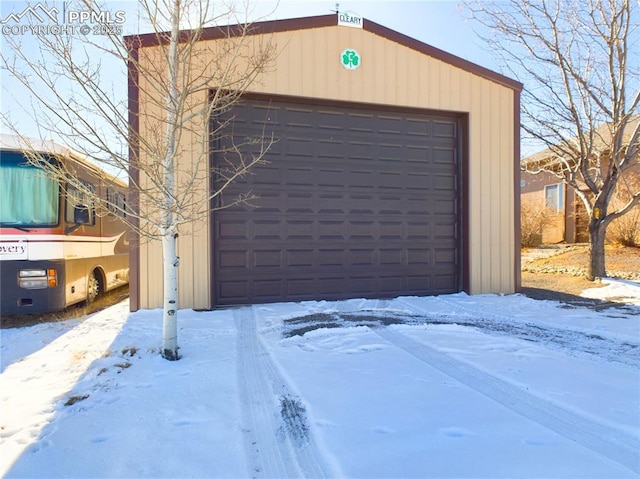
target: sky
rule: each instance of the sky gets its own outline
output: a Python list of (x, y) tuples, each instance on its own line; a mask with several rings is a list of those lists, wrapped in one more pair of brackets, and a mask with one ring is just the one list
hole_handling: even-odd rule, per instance
[(585, 290), (582, 296), (608, 298), (619, 303), (615, 308), (532, 300), (522, 295), (451, 295), (374, 300), (318, 301), (266, 304), (209, 311), (179, 310), (180, 361), (169, 362), (159, 355), (162, 310), (142, 310), (130, 314), (127, 300), (85, 318), (0, 330), (0, 475), (6, 479), (22, 477), (113, 478), (297, 477), (406, 478), (614, 479), (637, 478), (640, 473), (640, 282), (604, 279), (604, 287)]
[[(474, 31), (479, 26), (465, 20), (460, 2), (455, 0), (445, 1), (374, 1), (353, 0), (339, 3), (340, 11), (353, 11), (363, 17), (482, 66), (499, 71), (496, 61), (484, 47)], [(35, 121), (25, 111), (33, 112), (33, 101), (27, 89), (14, 79), (3, 69), (1, 75), (0, 103), (2, 113), (10, 118), (10, 123), (25, 136), (46, 137), (46, 132), (39, 131)], [(336, 9), (336, 2), (328, 1), (284, 0), (280, 2), (258, 0), (251, 3), (251, 18), (270, 20), (329, 14)], [(106, 3), (112, 11), (123, 10), (126, 21), (122, 24), (124, 34), (144, 33), (150, 30), (139, 21), (136, 11), (137, 1), (111, 1)], [(126, 93), (126, 73), (121, 64), (110, 65), (105, 57), (101, 72), (109, 71), (108, 79), (113, 85), (114, 95), (121, 98), (125, 109)], [(0, 18), (5, 21), (10, 13), (22, 13), (28, 3), (24, 1), (4, 1), (0, 2)], [(18, 36), (23, 48), (34, 58), (38, 58), (38, 37), (28, 34)], [(15, 40), (16, 36), (9, 31), (0, 35), (0, 48), (5, 56), (10, 53), (6, 42), (8, 34)], [(59, 1), (50, 3), (62, 10), (70, 7), (65, 3)], [(1, 123), (0, 128), (1, 133), (11, 133), (5, 121)], [(7, 24), (14, 25), (14, 21)]]

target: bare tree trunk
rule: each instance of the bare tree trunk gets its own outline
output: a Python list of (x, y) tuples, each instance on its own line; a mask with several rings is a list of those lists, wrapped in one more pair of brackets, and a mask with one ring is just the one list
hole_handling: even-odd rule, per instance
[(177, 277), (178, 263), (176, 243), (177, 239), (177, 227), (174, 216), (175, 202), (175, 182), (174, 159), (176, 152), (177, 135), (179, 126), (178, 109), (178, 73), (179, 63), (178, 52), (180, 9), (180, 0), (175, 0), (172, 15), (168, 71), (169, 77), (166, 103), (167, 119), (166, 134), (165, 138), (166, 150), (162, 163), (164, 172), (163, 179), (165, 190), (165, 207), (162, 213), (164, 226), (162, 235), (164, 287), (163, 310), (163, 328), (162, 355), (166, 360), (179, 360), (177, 338), (177, 302), (178, 288)]
[(588, 280), (593, 281), (597, 278), (601, 278), (606, 276), (605, 257), (605, 243), (606, 225), (603, 220), (592, 217), (589, 222), (589, 236), (590, 240), (589, 251), (589, 262), (586, 276)]
[(162, 356), (166, 359), (171, 360), (175, 360), (179, 359), (177, 337), (177, 314), (178, 308), (177, 299), (178, 289), (177, 285), (178, 259), (176, 252), (176, 235), (169, 234), (164, 235), (162, 240), (163, 252), (164, 289), (163, 308)]

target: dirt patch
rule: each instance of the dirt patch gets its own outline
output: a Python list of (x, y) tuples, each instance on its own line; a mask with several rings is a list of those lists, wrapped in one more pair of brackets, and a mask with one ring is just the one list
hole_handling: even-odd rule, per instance
[[(584, 279), (589, 258), (587, 245), (573, 245), (554, 248), (548, 256), (525, 261), (525, 255), (531, 256), (530, 251), (523, 250), (522, 281), (523, 293), (535, 299), (545, 299), (569, 302), (574, 304), (579, 301), (591, 301), (580, 297), (581, 292), (590, 288), (602, 287), (606, 285), (598, 281), (592, 282)], [(624, 279), (640, 280), (640, 248), (607, 246), (606, 251), (606, 264), (609, 277)], [(592, 300), (595, 305), (599, 301)]]
[(376, 327), (385, 326), (393, 324), (411, 324), (411, 319), (420, 317), (413, 315), (399, 314), (389, 314), (385, 312), (363, 310), (357, 313), (314, 313), (307, 315), (284, 320), (284, 329), (283, 333), (284, 337), (302, 336), (308, 332), (323, 328), (337, 328), (355, 326), (363, 326)]

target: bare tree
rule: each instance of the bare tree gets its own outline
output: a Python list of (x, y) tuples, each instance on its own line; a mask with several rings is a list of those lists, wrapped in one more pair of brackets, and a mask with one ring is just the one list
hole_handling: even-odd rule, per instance
[[(226, 4), (195, 0), (147, 0), (139, 2), (140, 15), (152, 33), (124, 37), (116, 31), (117, 24), (105, 20), (122, 17), (91, 0), (65, 6), (93, 13), (105, 35), (93, 36), (72, 31), (38, 36), (38, 55), (26, 50), (17, 38), (7, 37), (1, 65), (23, 85), (33, 104), (32, 116), (44, 138), (57, 137), (70, 147), (96, 160), (98, 165), (127, 175), (131, 194), (126, 213), (139, 240), (161, 240), (162, 246), (164, 283), (162, 356), (170, 360), (179, 359), (177, 337), (178, 273), (177, 239), (183, 226), (192, 226), (210, 213), (213, 202), (196, 201), (198, 191), (208, 191), (212, 174), (218, 179), (216, 190), (209, 193), (212, 201), (234, 180), (246, 174), (254, 164), (261, 162), (272, 140), (264, 135), (241, 140), (254, 144), (251, 155), (242, 154), (242, 145), (235, 143), (223, 153), (229, 159), (224, 168), (210, 172), (208, 157), (221, 137), (229, 135), (230, 120), (218, 122), (213, 119), (236, 103), (256, 78), (268, 69), (275, 50), (269, 39), (251, 35), (251, 25), (246, 19), (247, 3), (240, 11)], [(200, 41), (206, 27), (218, 29), (215, 48), (203, 48)], [(179, 158), (187, 150), (194, 159), (186, 166), (181, 166)], [(127, 74), (129, 85), (138, 91), (138, 98), (127, 100)], [(53, 169), (49, 172), (64, 181), (74, 182), (62, 171)], [(13, 123), (8, 112), (3, 112), (4, 124), (10, 127)], [(35, 154), (31, 161), (46, 165)], [(106, 198), (93, 198), (96, 203), (105, 202)], [(248, 195), (236, 199), (240, 202), (250, 199)], [(121, 75), (113, 80), (113, 68)], [(146, 40), (153, 47), (141, 48)], [(223, 27), (219, 24), (234, 24), (233, 28)]]
[[(572, 188), (583, 203), (589, 216), (590, 262), (587, 274), (588, 279), (605, 276), (605, 233), (608, 225), (640, 203), (640, 191), (629, 178), (639, 174), (640, 140), (640, 122), (637, 115), (640, 111), (640, 4), (632, 0), (510, 0), (501, 2), (478, 2), (468, 5), (474, 17), (490, 28), (491, 36), (484, 37), (492, 50), (499, 55), (510, 72), (524, 82), (525, 88), (522, 99), (522, 122), (523, 136), (548, 148), (521, 166), (532, 174), (545, 171), (554, 175)], [(613, 209), (611, 199), (616, 189), (627, 190), (629, 200)]]
[[(629, 212), (613, 221), (607, 232), (607, 242), (632, 247), (640, 247), (640, 204), (636, 204)], [(613, 205), (626, 204), (629, 200), (629, 191), (636, 191), (640, 189), (640, 171), (631, 180), (632, 188), (619, 188), (613, 199)]]

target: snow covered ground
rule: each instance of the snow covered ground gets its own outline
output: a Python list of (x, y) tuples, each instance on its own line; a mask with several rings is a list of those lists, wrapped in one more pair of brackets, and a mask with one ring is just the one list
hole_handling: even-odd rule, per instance
[(640, 283), (614, 282), (594, 293), (627, 298), (629, 305), (622, 308), (573, 307), (549, 301), (535, 301), (520, 295), (451, 295), (436, 297), (272, 304), (210, 312), (179, 311), (181, 361), (169, 362), (158, 356), (162, 316), (158, 310), (129, 313), (126, 301), (83, 320), (1, 330), (0, 419), (0, 475), (7, 477), (253, 477), (618, 478), (640, 477), (640, 306)]

